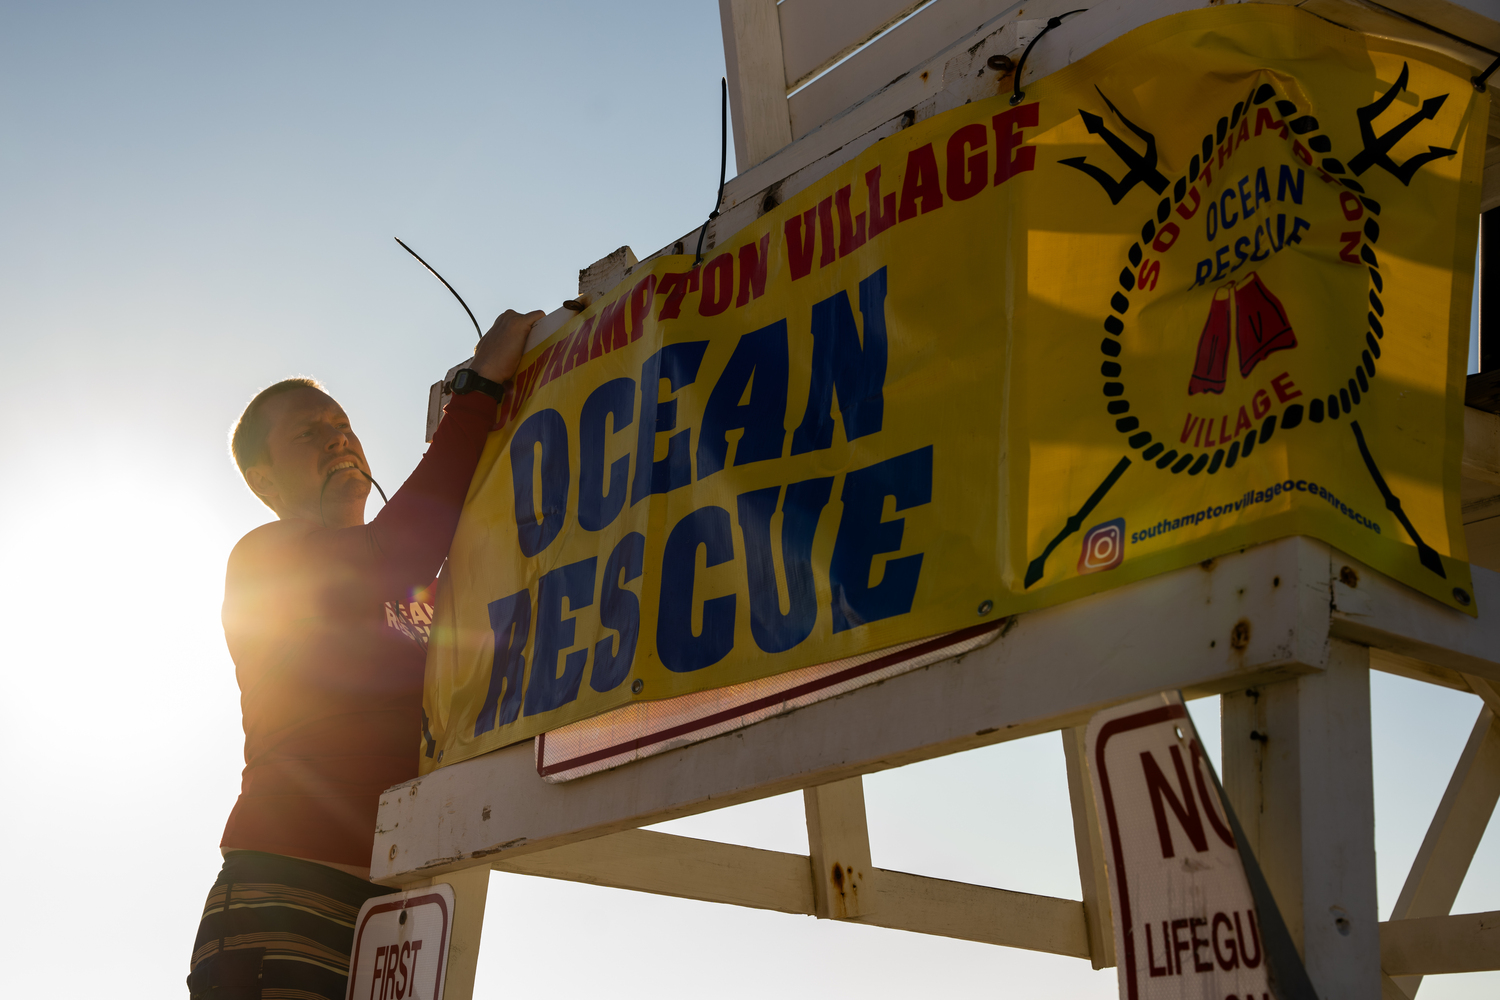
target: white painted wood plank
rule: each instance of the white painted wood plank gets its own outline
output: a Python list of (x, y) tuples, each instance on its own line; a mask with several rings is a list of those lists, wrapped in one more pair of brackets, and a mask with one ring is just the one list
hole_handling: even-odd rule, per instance
[(1390, 975), (1427, 975), (1500, 970), (1500, 910), (1490, 912), (1387, 922), (1380, 924), (1380, 947), (1382, 968)]
[(1413, 42), (1444, 53), (1480, 70), (1493, 59), (1476, 46), (1466, 45), (1456, 39), (1476, 42), (1480, 45), (1500, 49), (1500, 22), (1440, 0), (1384, 0), (1379, 6), (1368, 3), (1351, 3), (1346, 0), (1303, 0), (1300, 7), (1345, 27), (1371, 35)]
[(858, 3), (841, 3), (828, 0), (781, 0), (778, 9), (787, 90), (792, 90), (805, 79), (846, 55), (928, 0), (862, 0)]
[[(1500, 573), (1472, 565), (1473, 598), (1480, 614), (1477, 619), (1437, 603), (1345, 556), (1331, 577), (1332, 611), (1330, 635), (1407, 655), (1419, 660), (1494, 681), (1500, 680), (1500, 584)], [(1342, 566), (1353, 569), (1356, 583), (1352, 587), (1343, 579)]]
[(873, 912), (855, 922), (1080, 958), (1090, 957), (1082, 903), (1076, 901), (1029, 894), (878, 869), (875, 873), (876, 906)]
[(804, 915), (815, 912), (809, 859), (804, 856), (739, 846), (643, 830), (628, 830), (613, 835), (497, 863), (494, 868), (509, 872)]
[(861, 776), (803, 789), (816, 915), (826, 919), (850, 919), (870, 915), (874, 908), (870, 882), (873, 870)]
[(451, 918), (448, 960), (443, 988), (443, 1000), (472, 1000), (482, 935), (490, 872), (486, 865), (445, 873), (428, 880), (421, 880), (408, 888), (415, 888), (424, 884), (444, 883), (450, 886), (454, 894), (454, 912)]
[(1464, 407), (1464, 441), (1461, 470), (1463, 478), (1493, 484), (1500, 487), (1500, 414), (1487, 413), (1472, 407)]
[[(383, 793), (372, 861), (375, 879), (396, 884), (481, 861), (494, 861), (973, 748), (1080, 724), (1096, 709), (1170, 687), (1205, 693), (1239, 689), (1261, 678), (1316, 668), (1326, 654), (1329, 550), (1305, 539), (1287, 539), (1060, 606), (1019, 616), (1006, 634), (980, 650), (736, 732), (599, 775), (552, 786), (536, 776), (530, 742), (447, 767)], [(1231, 636), (1243, 621), (1249, 634), (1240, 649)]]
[(1085, 727), (1080, 726), (1061, 730), (1068, 779), (1075, 843), (1091, 963), (1094, 969), (1113, 967), (1116, 963), (1106, 860), (1085, 746)]
[(737, 165), (742, 170), (768, 157), (792, 141), (785, 90), (781, 38), (775, 0), (719, 0)]
[(910, 70), (920, 75), (924, 70), (916, 67), (973, 33), (1004, 10), (1004, 5), (991, 0), (936, 0), (892, 31), (866, 46), (848, 59), (789, 98), (792, 132), (796, 138), (805, 135)]
[[(1380, 947), (1376, 877), (1368, 649), (1351, 643), (1334, 642), (1326, 670), (1272, 688), (1297, 687), (1297, 780), (1300, 797), (1301, 943), (1307, 972), (1324, 1000), (1366, 1000), (1380, 990)], [(1279, 731), (1272, 725), (1267, 748), (1273, 759), (1278, 751)], [(1270, 787), (1268, 799), (1278, 794)]]
[[(629, 830), (604, 838), (497, 862), (494, 867), (503, 871), (811, 916), (815, 908), (809, 857), (640, 830)], [(876, 894), (876, 904), (857, 923), (1078, 957), (1089, 957), (1080, 902), (871, 868), (869, 884)], [(489, 866), (482, 863), (472, 870), (488, 874)]]
[(1226, 791), (1320, 997), (1330, 1000), (1362, 1000), (1380, 994), (1378, 914), (1375, 885), (1373, 787), (1371, 759), (1368, 649), (1351, 643), (1334, 641), (1326, 668), (1318, 673), (1256, 687), (1223, 699), (1224, 781)]
[(1380, 0), (1380, 5), (1496, 51), (1500, 51), (1500, 9), (1493, 0)]
[[(1500, 727), (1493, 712), (1488, 707), (1482, 708), (1390, 916), (1391, 921), (1449, 915), (1500, 796)], [(1420, 986), (1421, 976), (1395, 978), (1396, 985), (1408, 996), (1415, 996)]]
[[(1473, 506), (1464, 501), (1462, 509), (1463, 529), (1468, 558), (1471, 564), (1494, 570), (1500, 570), (1500, 494)], [(1464, 493), (1468, 494), (1471, 480), (1464, 480)]]
[(1415, 680), (1461, 691), (1472, 691), (1473, 687), (1462, 673), (1386, 650), (1371, 647), (1371, 669), (1406, 677)]
[(1500, 718), (1500, 687), (1491, 682), (1473, 675), (1462, 675), (1470, 690), (1479, 696), (1484, 705), (1498, 718)]

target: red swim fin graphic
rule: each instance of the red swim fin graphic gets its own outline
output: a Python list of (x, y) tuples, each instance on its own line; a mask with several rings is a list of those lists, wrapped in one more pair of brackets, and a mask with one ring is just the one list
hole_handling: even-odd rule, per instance
[(1297, 341), (1282, 304), (1264, 284), (1255, 272), (1250, 272), (1235, 289), (1236, 327), (1241, 376), (1248, 376), (1257, 364), (1269, 354), (1279, 350), (1296, 348)]
[(1198, 344), (1196, 361), (1188, 391), (1189, 396), (1198, 393), (1220, 393), (1224, 391), (1226, 370), (1231, 338), (1231, 313), (1230, 304), (1233, 282), (1217, 290), (1212, 301), (1209, 315)]

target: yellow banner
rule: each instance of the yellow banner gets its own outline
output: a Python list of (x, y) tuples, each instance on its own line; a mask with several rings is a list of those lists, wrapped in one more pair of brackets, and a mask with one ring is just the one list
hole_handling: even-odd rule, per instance
[(1357, 35), (1288, 7), (1245, 4), (1175, 15), (1137, 30), (1055, 75), (1029, 84), (1019, 106), (1006, 94), (937, 115), (881, 141), (705, 254), (652, 259), (528, 356), (476, 473), (440, 592), (428, 663), (423, 769), (454, 762), (628, 703), (732, 684), (1058, 603), (1286, 535), (1316, 536), (1441, 602), (1474, 613), (1458, 503), (1468, 308), (1488, 97), (1474, 93), (1467, 69), (1427, 50)]

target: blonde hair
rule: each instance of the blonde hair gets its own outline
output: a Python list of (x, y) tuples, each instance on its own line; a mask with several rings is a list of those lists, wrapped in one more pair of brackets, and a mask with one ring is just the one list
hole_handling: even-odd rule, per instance
[(301, 388), (309, 388), (326, 391), (321, 383), (311, 377), (294, 377), (279, 381), (263, 389), (252, 398), (233, 427), (230, 439), (231, 454), (241, 474), (249, 486), (247, 472), (250, 467), (268, 460), (268, 437), (270, 429), (263, 415), (264, 406), (270, 400), (289, 391)]

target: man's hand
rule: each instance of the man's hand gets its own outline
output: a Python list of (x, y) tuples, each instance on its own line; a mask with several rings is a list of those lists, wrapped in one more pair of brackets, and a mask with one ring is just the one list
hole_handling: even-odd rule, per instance
[(480, 341), (476, 349), (472, 369), (480, 375), (495, 382), (504, 382), (514, 375), (524, 351), (525, 343), (534, 324), (545, 315), (540, 309), (523, 315), (511, 310), (507, 310), (497, 318), (489, 331)]

